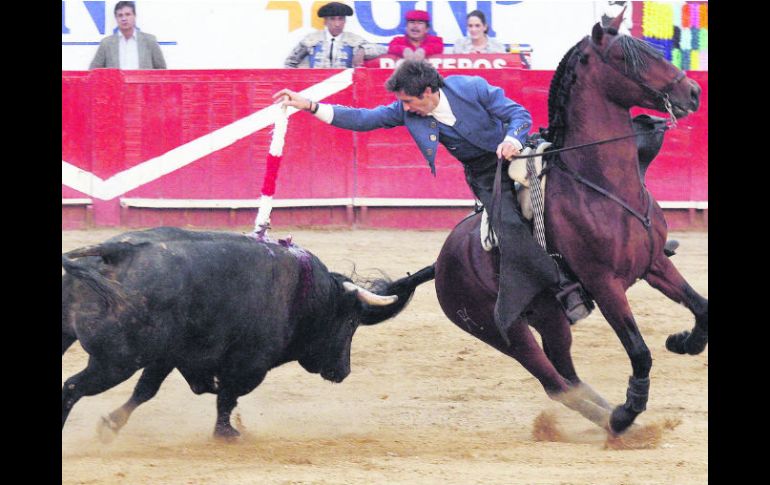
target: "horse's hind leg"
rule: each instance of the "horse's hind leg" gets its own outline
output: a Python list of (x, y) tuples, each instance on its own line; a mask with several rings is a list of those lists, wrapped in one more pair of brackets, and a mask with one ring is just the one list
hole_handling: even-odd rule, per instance
[[(609, 410), (598, 405), (591, 400), (575, 392), (576, 388), (555, 368), (552, 362), (539, 345), (528, 326), (522, 320), (514, 324), (509, 331), (508, 336), (512, 345), (508, 346), (501, 344), (495, 347), (518, 361), (535, 377), (540, 381), (549, 397), (576, 411), (602, 428), (607, 428), (609, 419)], [(559, 346), (553, 346), (551, 351), (556, 352)], [(567, 357), (571, 368), (571, 358)], [(569, 355), (569, 344), (566, 351)], [(572, 375), (576, 377), (572, 368)]]
[(581, 381), (575, 370), (571, 355), (572, 334), (569, 321), (563, 311), (550, 296), (535, 302), (533, 315), (529, 319), (530, 323), (541, 335), (544, 352), (561, 376), (568, 380), (573, 388), (569, 391), (579, 398), (586, 399), (607, 410), (611, 410), (612, 406), (587, 384)]
[(666, 342), (666, 348), (674, 353), (695, 355), (703, 351), (708, 341), (708, 300), (699, 295), (687, 282), (671, 262), (666, 258), (659, 258), (645, 277), (651, 286), (657, 289), (673, 301), (685, 305), (695, 316), (695, 325), (692, 330), (670, 335)]
[(98, 394), (107, 390), (126, 380), (136, 371), (138, 367), (125, 367), (106, 363), (91, 356), (85, 369), (66, 380), (62, 389), (62, 429), (72, 408), (78, 400), (84, 396), (90, 396)]
[(99, 428), (99, 435), (101, 440), (106, 443), (111, 442), (117, 434), (120, 429), (126, 424), (131, 414), (138, 406), (154, 397), (164, 380), (174, 368), (174, 366), (166, 363), (155, 363), (146, 367), (135, 387), (131, 397), (119, 408), (110, 413), (108, 416), (102, 418)]

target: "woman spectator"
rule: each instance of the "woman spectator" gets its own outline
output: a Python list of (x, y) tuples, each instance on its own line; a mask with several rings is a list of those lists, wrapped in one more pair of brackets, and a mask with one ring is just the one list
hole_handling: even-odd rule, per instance
[(459, 38), (454, 44), (453, 53), (457, 54), (480, 53), (502, 53), (506, 52), (505, 46), (493, 38), (491, 38), (487, 35), (488, 27), (484, 13), (478, 10), (474, 10), (467, 15), (467, 36)]

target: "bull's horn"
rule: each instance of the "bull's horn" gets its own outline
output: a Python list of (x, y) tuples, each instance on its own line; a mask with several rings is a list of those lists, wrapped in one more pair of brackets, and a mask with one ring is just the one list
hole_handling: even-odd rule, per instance
[(350, 282), (343, 282), (343, 287), (349, 292), (355, 292), (357, 297), (362, 302), (374, 306), (386, 306), (396, 302), (398, 299), (398, 295), (383, 296), (375, 294), (365, 289)]

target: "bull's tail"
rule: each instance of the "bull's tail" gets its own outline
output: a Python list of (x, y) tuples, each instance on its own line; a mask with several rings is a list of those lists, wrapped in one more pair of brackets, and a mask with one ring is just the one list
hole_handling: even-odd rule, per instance
[(367, 306), (364, 311), (362, 317), (361, 324), (368, 325), (379, 323), (387, 319), (392, 318), (402, 311), (412, 297), (417, 286), (435, 278), (435, 263), (422, 269), (415, 273), (395, 281), (379, 280), (375, 281), (372, 286), (372, 291), (377, 294), (384, 295), (397, 295), (398, 299), (395, 303), (385, 306)]
[(67, 273), (83, 282), (105, 301), (110, 308), (115, 308), (126, 302), (126, 295), (121, 285), (116, 281), (108, 279), (98, 271), (96, 267), (88, 262), (79, 261), (75, 258), (92, 257), (99, 257), (108, 264), (113, 264), (127, 255), (134, 252), (137, 246), (145, 244), (140, 244), (124, 242), (114, 242), (75, 249), (62, 255), (62, 266)]

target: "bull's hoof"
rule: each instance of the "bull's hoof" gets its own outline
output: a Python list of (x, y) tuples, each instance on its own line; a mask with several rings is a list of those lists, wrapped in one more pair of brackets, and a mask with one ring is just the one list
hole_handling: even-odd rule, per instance
[(617, 406), (611, 414), (609, 422), (610, 432), (616, 435), (623, 433), (634, 421), (637, 415), (638, 414), (628, 410), (623, 406)]
[(237, 440), (240, 436), (240, 432), (228, 424), (229, 425), (223, 426), (216, 426), (214, 433), (214, 439), (225, 442), (233, 442)]
[(120, 427), (108, 417), (102, 417), (99, 422), (97, 426), (97, 435), (99, 440), (104, 444), (110, 444), (117, 436)]

